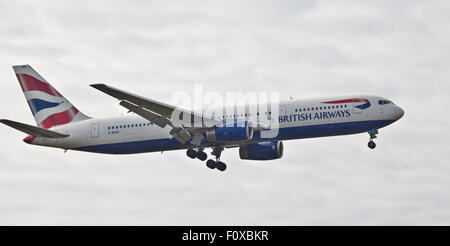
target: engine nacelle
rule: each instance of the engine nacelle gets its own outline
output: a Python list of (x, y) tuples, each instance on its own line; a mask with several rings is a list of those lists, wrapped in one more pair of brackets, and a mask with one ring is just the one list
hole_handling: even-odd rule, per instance
[(213, 129), (206, 132), (206, 136), (208, 140), (213, 141), (244, 141), (252, 139), (253, 135), (253, 129), (249, 126), (248, 122), (234, 122), (221, 126), (217, 126)]
[(283, 144), (280, 140), (275, 142), (264, 142), (244, 145), (239, 148), (239, 154), (241, 159), (252, 160), (272, 160), (277, 159), (282, 157), (283, 153)]

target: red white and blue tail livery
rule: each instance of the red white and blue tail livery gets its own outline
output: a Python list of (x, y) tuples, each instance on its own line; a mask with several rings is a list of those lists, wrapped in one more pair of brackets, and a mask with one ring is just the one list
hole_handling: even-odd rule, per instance
[(20, 85), (34, 117), (36, 122), (39, 127), (47, 129), (58, 125), (62, 125), (81, 120), (89, 119), (90, 118), (83, 114), (66, 99), (29, 65), (24, 65), (20, 66), (12, 66), (15, 72)]
[[(188, 157), (205, 161), (208, 168), (224, 171), (228, 166), (219, 159), (224, 148), (239, 148), (240, 158), (246, 160), (271, 160), (283, 157), (283, 140), (297, 139), (366, 133), (371, 137), (368, 145), (372, 150), (376, 146), (374, 142), (379, 129), (391, 124), (401, 118), (405, 114), (401, 108), (383, 97), (366, 95), (356, 95), (306, 100), (294, 100), (279, 102), (277, 115), (268, 110), (263, 110), (268, 105), (257, 105), (258, 112), (252, 115), (245, 105), (236, 111), (242, 114), (227, 114), (225, 107), (217, 110), (218, 114), (206, 117), (202, 113), (185, 110), (103, 84), (93, 84), (92, 87), (119, 100), (121, 105), (137, 115), (98, 119), (89, 117), (82, 113), (64, 97), (29, 65), (20, 65), (13, 68), (36, 122), (36, 126), (5, 119), (0, 120), (1, 123), (28, 134), (24, 141), (29, 144), (81, 151), (109, 154), (128, 154), (185, 149)], [(271, 123), (276, 122), (276, 134), (268, 137), (262, 133), (266, 127), (259, 124), (261, 117), (266, 117)], [(201, 126), (193, 125), (177, 124), (175, 116), (178, 111), (193, 118), (192, 122), (200, 120)], [(213, 159), (206, 160), (208, 156), (204, 149), (212, 148)], [(258, 115), (256, 121), (249, 116)]]

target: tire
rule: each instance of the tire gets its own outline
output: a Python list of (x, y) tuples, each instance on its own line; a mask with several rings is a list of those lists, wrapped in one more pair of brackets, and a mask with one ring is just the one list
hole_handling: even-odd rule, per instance
[(224, 171), (225, 171), (227, 167), (225, 163), (221, 162), (218, 162), (216, 165), (218, 170), (223, 172)]
[(370, 149), (374, 149), (376, 146), (375, 142), (371, 141), (369, 141), (368, 146)]
[(211, 159), (206, 162), (206, 166), (211, 169), (215, 169), (216, 167), (217, 166), (215, 161)]
[(192, 149), (188, 149), (186, 153), (186, 155), (192, 159), (195, 159), (197, 155), (197, 152), (196, 151)]
[(204, 161), (207, 159), (207, 154), (205, 152), (201, 151), (199, 152), (198, 153), (197, 151), (196, 156), (199, 160)]

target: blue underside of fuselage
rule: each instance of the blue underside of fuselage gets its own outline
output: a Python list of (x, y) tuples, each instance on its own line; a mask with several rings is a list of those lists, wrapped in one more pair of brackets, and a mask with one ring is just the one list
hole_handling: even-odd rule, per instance
[[(255, 132), (252, 142), (296, 139), (320, 137), (353, 134), (366, 132), (373, 129), (378, 129), (395, 122), (391, 120), (376, 120), (374, 121), (364, 121), (328, 124), (319, 125), (303, 126), (284, 128), (280, 128), (277, 137), (269, 139), (267, 138), (262, 139), (259, 132)], [(108, 144), (95, 145), (76, 148), (73, 150), (111, 154), (128, 154), (149, 152), (164, 151), (189, 148), (193, 146), (187, 144), (183, 145), (173, 138), (161, 139), (139, 141)], [(223, 143), (214, 142), (205, 143), (206, 146), (212, 146), (223, 145)]]

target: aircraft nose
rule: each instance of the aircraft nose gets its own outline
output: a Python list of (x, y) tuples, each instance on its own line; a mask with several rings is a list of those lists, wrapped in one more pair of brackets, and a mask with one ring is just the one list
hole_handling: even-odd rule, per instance
[(404, 110), (400, 107), (397, 106), (395, 110), (395, 116), (396, 120), (400, 119), (404, 114)]

